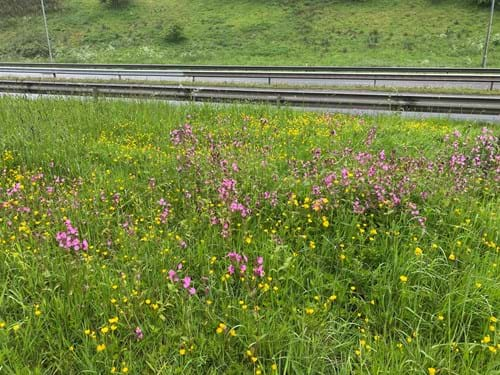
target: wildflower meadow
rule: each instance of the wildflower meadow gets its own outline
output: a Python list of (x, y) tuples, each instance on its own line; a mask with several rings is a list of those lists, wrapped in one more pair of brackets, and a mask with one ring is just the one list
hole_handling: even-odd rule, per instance
[(500, 180), (499, 131), (495, 125), (441, 120), (414, 120), (397, 117), (364, 117), (253, 106), (172, 105), (158, 102), (0, 98), (0, 374), (403, 374), (499, 374), (500, 366), (499, 184)]

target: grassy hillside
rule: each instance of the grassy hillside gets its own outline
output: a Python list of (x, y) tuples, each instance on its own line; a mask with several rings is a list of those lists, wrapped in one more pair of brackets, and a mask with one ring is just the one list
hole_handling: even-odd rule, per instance
[[(276, 0), (272, 1), (196, 0), (187, 1), (171, 0), (134, 0), (132, 6), (118, 10), (106, 9), (96, 0), (65, 0), (63, 9), (49, 14), (49, 24), (57, 61), (92, 62), (128, 62), (242, 64), (401, 65), (442, 65), (479, 66), (489, 9), (477, 7), (467, 0), (417, 0), (409, 2), (400, 0), (371, 0), (362, 2), (309, 0), (305, 1)], [(0, 21), (0, 60), (39, 60), (47, 57), (41, 15), (24, 16)], [(489, 61), (491, 66), (500, 66), (500, 16), (497, 11)], [(168, 30), (175, 24), (181, 27), (180, 41), (168, 41)], [(177, 39), (175, 34), (169, 39)]]

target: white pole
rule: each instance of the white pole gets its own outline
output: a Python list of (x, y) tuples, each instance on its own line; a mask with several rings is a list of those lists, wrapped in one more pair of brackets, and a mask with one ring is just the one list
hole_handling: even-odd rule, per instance
[(46, 15), (45, 10), (44, 0), (40, 0), (41, 2), (42, 10), (44, 21), (45, 28), (46, 34), (47, 42), (49, 53), (50, 61), (53, 62), (53, 58), (52, 54), (51, 45), (50, 41), (48, 28)]
[(490, 17), (487, 34), (486, 37), (485, 45), (483, 54), (482, 65), (483, 68), (486, 68), (487, 60), (487, 55), (490, 38), (492, 27), (494, 14), (495, 0), (492, 0), (491, 7), (491, 12)]

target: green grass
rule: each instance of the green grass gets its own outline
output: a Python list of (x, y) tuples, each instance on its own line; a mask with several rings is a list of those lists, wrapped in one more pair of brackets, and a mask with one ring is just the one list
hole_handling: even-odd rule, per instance
[[(499, 371), (498, 315), (500, 308), (498, 189), (498, 130), (481, 123), (320, 114), (253, 106), (172, 106), (159, 102), (51, 100), (0, 99), (0, 370), (1, 374), (48, 373), (108, 373), (114, 370), (136, 374), (274, 374), (428, 373), (432, 367), (440, 374), (493, 374)], [(67, 218), (78, 231), (77, 240), (89, 243), (87, 251), (61, 248), (57, 240)], [(230, 251), (248, 256), (246, 276), (230, 275)], [(169, 280), (169, 270), (176, 270), (180, 278), (190, 276), (197, 292), (191, 297), (181, 283)], [(251, 274), (262, 256), (265, 275)], [(235, 201), (252, 211), (242, 213)], [(138, 326), (144, 334), (141, 340), (134, 331)], [(366, 208), (363, 213), (355, 209), (357, 202)]]
[[(125, 9), (115, 10), (103, 8), (97, 0), (66, 0), (64, 10), (49, 14), (49, 25), (58, 62), (119, 62), (209, 64), (327, 65), (479, 66), (488, 18), (488, 7), (476, 7), (470, 0), (414, 1), (388, 0), (355, 1), (259, 1), (195, 0), (187, 2), (176, 0), (134, 0), (134, 5)], [(0, 60), (29, 60), (45, 53), (43, 23), (39, 15), (2, 20), (0, 24)], [(489, 66), (500, 66), (500, 18), (496, 12), (489, 61)], [(166, 42), (166, 31), (174, 24), (182, 25), (186, 39), (178, 43)]]

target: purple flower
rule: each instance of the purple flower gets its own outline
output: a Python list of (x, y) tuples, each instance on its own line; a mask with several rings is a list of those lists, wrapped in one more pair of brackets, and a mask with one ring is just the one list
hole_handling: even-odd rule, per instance
[(178, 279), (176, 271), (173, 270), (169, 270), (168, 273), (169, 278), (172, 282), (176, 282), (180, 279)]
[(186, 289), (190, 287), (191, 281), (191, 277), (187, 276), (183, 279), (183, 287)]
[(135, 335), (137, 340), (141, 340), (145, 337), (144, 336), (143, 332), (140, 327), (136, 327), (134, 331)]

